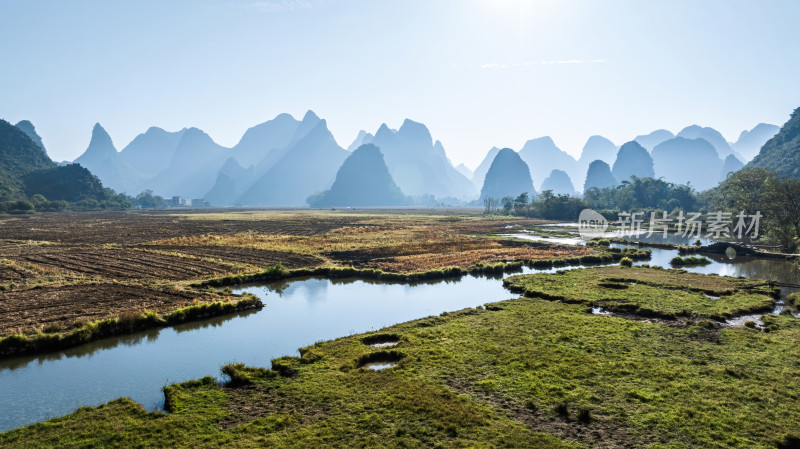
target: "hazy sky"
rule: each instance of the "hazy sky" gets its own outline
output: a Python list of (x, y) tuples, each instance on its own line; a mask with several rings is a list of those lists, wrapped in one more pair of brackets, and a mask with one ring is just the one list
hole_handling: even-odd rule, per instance
[(781, 125), (800, 102), (800, 53), (796, 31), (800, 18), (800, 1), (596, 0), (555, 1), (467, 0), (376, 1), (314, 0), (68, 1), (0, 0), (0, 117), (9, 121), (32, 120), (54, 160), (73, 160), (87, 147), (93, 123), (101, 122), (120, 149), (151, 125), (173, 130), (196, 125), (226, 147), (234, 145), (246, 129), (286, 111), (299, 118), (309, 108), (325, 118), (341, 146), (348, 146), (361, 128), (374, 132), (383, 121), (396, 129), (406, 117), (425, 123), (444, 145), (451, 159), (475, 167), (492, 145), (520, 149), (525, 140), (549, 134), (561, 148), (576, 156), (589, 135), (601, 134), (619, 144), (660, 127), (676, 132), (692, 123), (715, 127), (731, 140), (761, 121)]

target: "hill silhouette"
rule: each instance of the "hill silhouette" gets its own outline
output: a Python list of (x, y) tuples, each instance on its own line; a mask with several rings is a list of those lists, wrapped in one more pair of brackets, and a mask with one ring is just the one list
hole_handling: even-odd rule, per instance
[(588, 169), (584, 186), (584, 192), (585, 192), (592, 188), (597, 188), (601, 189), (616, 186), (618, 183), (614, 177), (609, 166), (606, 162), (600, 160), (596, 160), (591, 162)]
[(85, 152), (74, 161), (90, 171), (96, 176), (107, 186), (117, 191), (129, 194), (136, 194), (145, 177), (121, 158), (114, 145), (110, 136), (100, 124), (96, 123), (93, 128), (90, 142)]
[(183, 133), (172, 158), (168, 166), (147, 182), (147, 188), (152, 189), (156, 194), (164, 196), (180, 195), (189, 198), (202, 198), (212, 189), (217, 173), (224, 162), (231, 154), (231, 150), (217, 144), (208, 134), (197, 128), (189, 128)]
[(466, 177), (466, 178), (471, 180), (474, 175), (474, 172), (470, 169), (463, 163), (461, 163), (455, 167), (457, 171)]
[(271, 151), (278, 151), (287, 147), (292, 140), (301, 123), (289, 114), (283, 113), (268, 121), (252, 127), (247, 130), (232, 151), (233, 156), (242, 167), (247, 167), (260, 163)]
[(570, 178), (567, 173), (561, 170), (555, 169), (550, 174), (544, 181), (541, 187), (542, 191), (550, 190), (555, 194), (564, 194), (573, 196), (577, 194), (572, 183)]
[(251, 178), (254, 172), (254, 167), (250, 166), (247, 170), (241, 166), (234, 157), (229, 157), (218, 172), (215, 183), (211, 190), (205, 195), (204, 199), (210, 204), (216, 206), (233, 206), (237, 205), (238, 198), (243, 192), (243, 186), (239, 180)]
[(26, 195), (24, 183), (20, 178), (29, 173), (39, 170), (52, 168), (56, 165), (47, 155), (44, 149), (35, 142), (21, 129), (0, 118), (0, 201), (6, 201), (24, 199)]
[(758, 154), (745, 168), (765, 168), (774, 170), (780, 175), (785, 177), (800, 178), (800, 107), (793, 111), (790, 118), (781, 128), (779, 132), (765, 143)]
[(751, 130), (745, 130), (741, 132), (739, 138), (732, 146), (734, 150), (743, 157), (743, 162), (748, 162), (755, 157), (766, 142), (773, 137), (780, 131), (780, 127), (770, 124), (760, 123)]
[(24, 132), (29, 137), (40, 147), (46, 152), (46, 149), (43, 143), (41, 138), (36, 131), (34, 125), (28, 120), (20, 120), (15, 126)]
[(709, 142), (702, 138), (694, 139), (688, 139), (681, 137), (676, 137), (660, 144), (654, 148), (651, 154), (654, 162), (654, 169), (656, 177), (663, 177), (666, 181), (678, 184), (684, 184), (688, 183), (698, 191), (705, 190), (716, 186), (719, 180), (718, 175), (722, 169), (722, 162), (716, 150)]
[(493, 198), (494, 199), (501, 199), (507, 196), (515, 198), (521, 194), (526, 192), (531, 196), (536, 193), (531, 178), (529, 168), (520, 155), (510, 148), (505, 148), (500, 150), (494, 159), (486, 175), (480, 196), (481, 199)]
[(355, 140), (347, 147), (347, 151), (351, 152), (359, 147), (364, 144), (371, 143), (374, 138), (372, 134), (367, 132), (363, 130), (360, 130)]
[(651, 151), (659, 144), (663, 142), (674, 138), (676, 136), (671, 132), (664, 129), (659, 129), (645, 135), (641, 135), (637, 136), (634, 140), (647, 150)]
[(318, 194), (308, 197), (308, 204), (313, 207), (360, 207), (399, 206), (408, 204), (408, 200), (393, 180), (379, 148), (372, 144), (364, 144), (353, 151), (347, 158), (338, 171), (334, 182), (330, 189)]
[(529, 167), (531, 172), (531, 176), (535, 186), (540, 186), (546, 177), (555, 169), (562, 170), (572, 177), (577, 177), (576, 172), (578, 169), (577, 161), (567, 153), (557, 147), (553, 141), (549, 136), (545, 136), (539, 138), (528, 140), (519, 152), (520, 157), (524, 160)]
[(472, 200), (477, 193), (475, 186), (469, 179), (455, 169), (448, 159), (440, 141), (434, 142), (428, 128), (423, 124), (407, 119), (397, 131), (391, 130), (386, 124), (382, 124), (371, 141), (380, 148), (393, 179), (405, 194), (412, 196), (433, 195), (439, 198), (456, 198), (464, 200)]
[(692, 125), (685, 128), (678, 133), (677, 137), (681, 137), (687, 139), (703, 139), (710, 143), (715, 149), (719, 157), (723, 159), (734, 152), (733, 151), (730, 145), (722, 135), (721, 133), (714, 129), (709, 127), (701, 127), (697, 125)]
[(239, 198), (238, 203), (245, 205), (304, 206), (308, 197), (328, 188), (333, 182), (339, 167), (348, 155), (347, 151), (339, 146), (328, 129), (326, 120), (319, 120), (313, 128), (306, 133), (303, 127), (299, 127), (298, 132), (304, 132), (303, 136), (288, 148), (280, 159), (273, 165), (250, 187)]
[(484, 183), (485, 177), (494, 159), (500, 150), (498, 147), (492, 147), (487, 153), (487, 154), (477, 168), (476, 168), (472, 177), (473, 184), (478, 187), (482, 187)]
[(723, 162), (722, 169), (720, 175), (720, 183), (726, 179), (728, 174), (741, 170), (745, 165), (731, 153)]
[(587, 168), (590, 163), (595, 160), (601, 160), (610, 164), (614, 161), (618, 150), (617, 146), (610, 140), (599, 135), (592, 135), (587, 141), (582, 149), (581, 155), (578, 162)]
[(151, 127), (144, 133), (138, 135), (120, 152), (119, 157), (128, 165), (146, 178), (150, 178), (156, 175), (167, 167), (173, 158), (178, 145), (185, 132), (186, 128), (176, 132), (169, 132), (157, 127)]
[(106, 194), (101, 181), (88, 170), (78, 164), (70, 164), (63, 166), (58, 166), (35, 171), (23, 175), (21, 179), (25, 186), (25, 192), (28, 197), (40, 194), (50, 201), (60, 201), (77, 202), (87, 200), (102, 200)]
[(48, 157), (43, 147), (35, 141), (21, 128), (0, 119), (0, 201), (6, 202), (28, 200), (35, 196), (41, 195), (48, 201), (86, 202), (85, 207), (109, 205), (113, 202), (114, 207), (123, 207), (124, 199), (118, 198), (115, 192), (103, 186), (100, 180), (84, 167), (74, 164), (59, 166)]
[(621, 181), (629, 180), (633, 176), (640, 178), (653, 178), (655, 174), (653, 160), (651, 156), (645, 148), (635, 141), (624, 143), (618, 152), (612, 168), (612, 173), (616, 180)]
[(617, 155), (618, 147), (610, 140), (602, 136), (594, 135), (589, 138), (583, 148), (580, 157), (577, 162), (577, 167), (573, 177), (576, 185), (581, 185), (585, 180), (585, 175), (591, 162), (595, 160), (601, 160), (609, 164), (613, 163)]

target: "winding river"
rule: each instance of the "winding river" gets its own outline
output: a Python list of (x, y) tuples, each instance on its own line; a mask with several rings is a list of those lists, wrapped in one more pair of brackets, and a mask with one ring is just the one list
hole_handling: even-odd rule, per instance
[[(220, 377), (220, 365), (236, 362), (257, 366), (269, 366), (271, 359), (285, 355), (298, 355), (297, 349), (315, 342), (378, 329), (397, 323), (515, 297), (502, 286), (501, 277), (466, 276), (460, 279), (408, 284), (346, 279), (305, 278), (265, 285), (244, 285), (237, 288), (237, 292), (248, 292), (258, 295), (266, 305), (264, 309), (102, 340), (60, 352), (9, 359), (0, 361), (0, 431), (68, 414), (81, 406), (99, 405), (126, 395), (153, 410), (163, 406), (162, 386), (210, 375)], [(800, 284), (800, 271), (796, 264), (783, 260), (770, 260), (739, 257), (729, 260), (723, 256), (715, 259), (711, 265), (687, 269), (692, 272), (769, 279)], [(678, 253), (673, 250), (654, 249), (650, 264), (668, 267), (669, 260)], [(555, 270), (534, 270), (525, 268), (523, 273), (546, 272)]]

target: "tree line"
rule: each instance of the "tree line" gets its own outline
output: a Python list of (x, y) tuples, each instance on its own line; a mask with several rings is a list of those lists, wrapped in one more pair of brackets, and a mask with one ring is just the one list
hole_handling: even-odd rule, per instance
[(588, 189), (581, 198), (563, 194), (555, 194), (548, 189), (533, 197), (525, 192), (516, 197), (508, 196), (500, 199), (484, 198), (485, 214), (502, 214), (552, 220), (575, 221), (583, 209), (594, 209), (610, 220), (617, 220), (620, 212), (631, 211), (645, 212), (646, 216), (652, 211), (664, 211), (674, 218), (680, 211), (709, 212), (719, 211), (752, 215), (760, 212), (762, 216), (758, 240), (748, 242), (780, 246), (787, 251), (796, 251), (800, 242), (800, 179), (782, 177), (777, 172), (765, 169), (748, 169), (732, 173), (717, 187), (698, 193), (688, 184), (684, 185), (674, 184), (661, 179), (633, 177), (613, 187)]

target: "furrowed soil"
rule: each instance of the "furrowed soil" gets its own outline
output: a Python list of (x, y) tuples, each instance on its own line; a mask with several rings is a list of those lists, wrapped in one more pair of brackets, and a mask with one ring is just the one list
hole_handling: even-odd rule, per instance
[(531, 227), (542, 221), (519, 218), (482, 217), (479, 213), (404, 210), (359, 212), (347, 211), (205, 211), (143, 211), (78, 213), (48, 213), (0, 216), (0, 311), (0, 338), (15, 333), (32, 336), (46, 327), (68, 327), (74, 322), (84, 322), (157, 309), (159, 313), (169, 312), (196, 298), (200, 302), (212, 300), (189, 286), (198, 281), (229, 276), (254, 274), (281, 263), (287, 269), (325, 267), (375, 268), (396, 273), (415, 273), (451, 267), (469, 268), (478, 264), (560, 258), (590, 254), (592, 249), (499, 239), (490, 235)]
[(7, 335), (32, 329), (53, 332), (62, 331), (80, 327), (86, 323), (118, 315), (141, 313), (145, 310), (168, 311), (206, 300), (219, 300), (219, 296), (204, 292), (154, 288), (150, 287), (119, 284), (98, 284), (90, 283), (59, 286), (38, 286), (31, 289), (10, 291), (3, 294), (0, 303), (0, 334)]
[[(232, 381), (223, 387), (212, 377), (165, 387), (166, 405), (170, 413), (147, 412), (141, 405), (123, 398), (98, 407), (84, 407), (70, 415), (0, 434), (0, 446), (15, 447), (386, 447), (676, 448), (797, 448), (800, 417), (800, 320), (789, 315), (763, 317), (765, 330), (718, 327), (703, 319), (674, 326), (590, 313), (589, 302), (609, 297), (607, 282), (636, 283), (629, 288), (612, 288), (615, 301), (674, 310), (681, 308), (701, 317), (709, 308), (703, 300), (688, 301), (686, 295), (710, 290), (719, 293), (723, 308), (747, 307), (750, 301), (770, 297), (770, 291), (757, 291), (742, 299), (731, 293), (742, 287), (740, 279), (689, 274), (674, 270), (616, 267), (579, 269), (562, 274), (537, 274), (513, 278), (514, 283), (527, 287), (526, 293), (547, 292), (567, 298), (576, 280), (598, 279), (573, 293), (574, 304), (542, 297), (522, 297), (399, 324), (374, 332), (321, 342), (300, 350), (301, 356), (273, 359), (271, 369), (229, 365), (222, 368)], [(637, 285), (669, 292), (650, 304)], [(396, 363), (380, 371), (370, 370), (367, 363)], [(398, 343), (390, 348), (374, 348), (372, 343), (390, 340)]]

